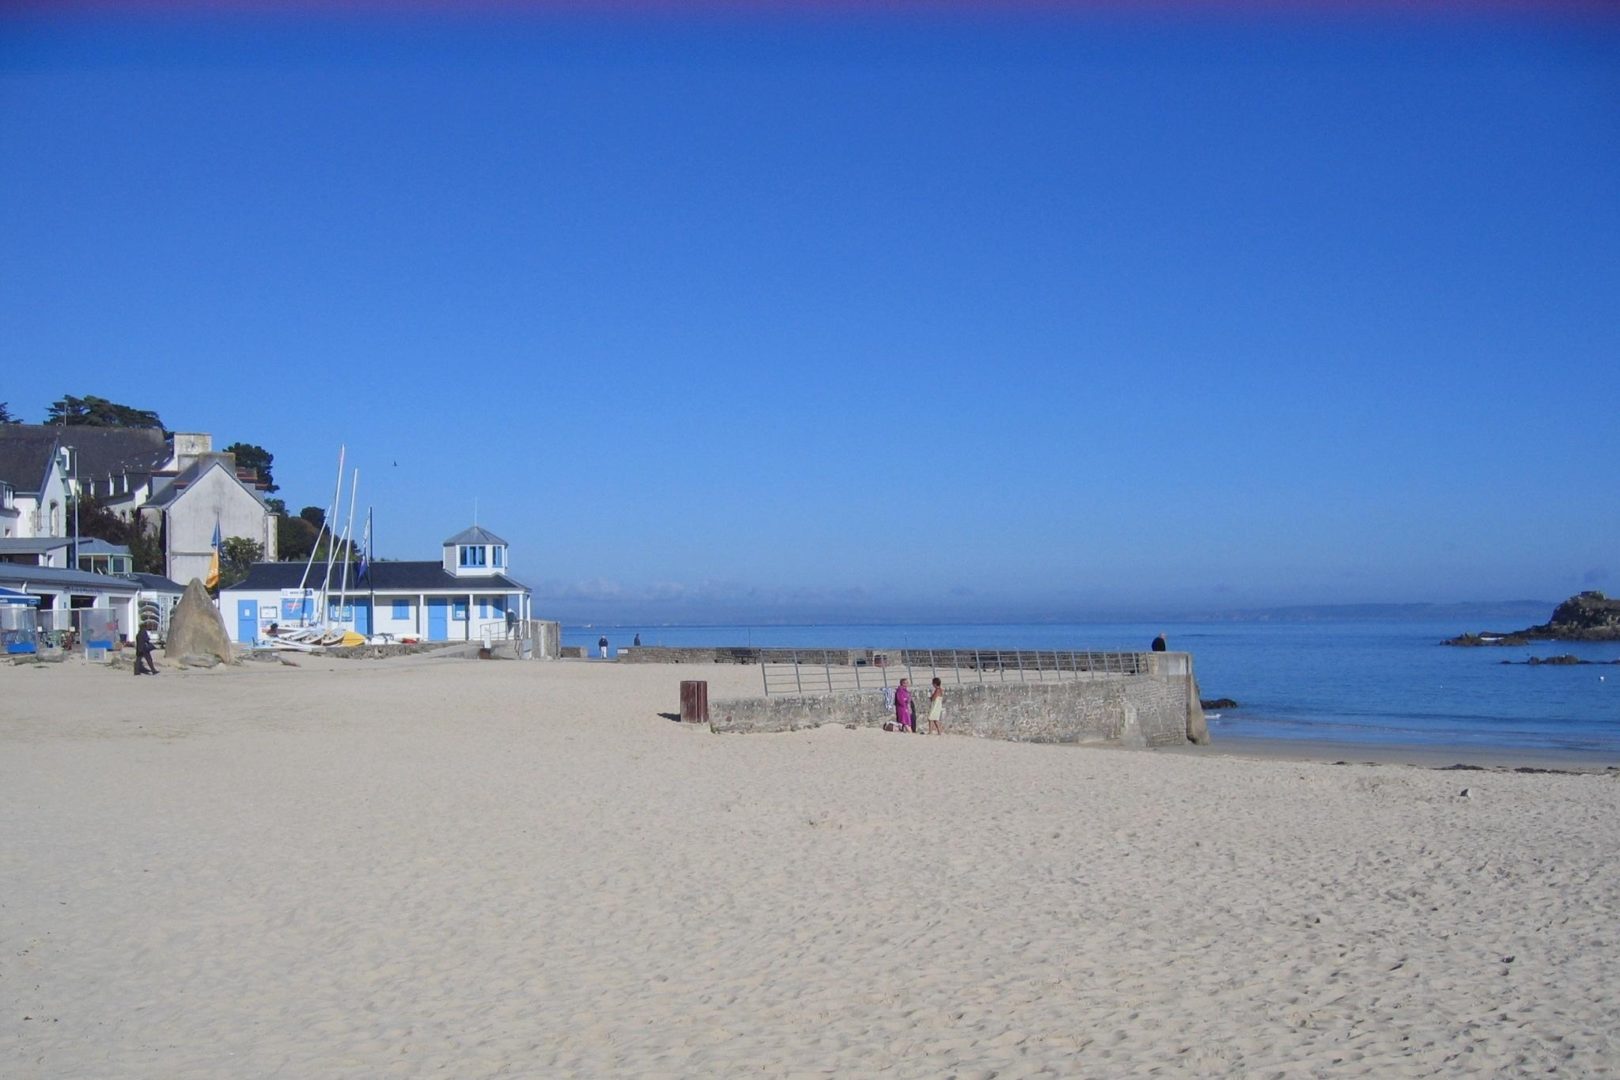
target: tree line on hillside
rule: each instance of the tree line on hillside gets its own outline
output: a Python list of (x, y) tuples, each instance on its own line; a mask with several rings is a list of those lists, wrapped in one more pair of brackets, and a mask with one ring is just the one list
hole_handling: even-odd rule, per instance
[[(99, 503), (93, 495), (85, 494), (78, 502), (79, 535), (129, 547), (136, 572), (163, 574), (164, 568), (162, 544), (155, 531), (142, 523), (138, 516), (128, 522)], [(43, 423), (51, 426), (154, 429), (171, 434), (155, 411), (135, 408), (92, 395), (81, 397), (66, 395), (49, 406)], [(334, 541), (322, 533), (326, 514), (322, 507), (306, 506), (292, 516), (282, 498), (266, 497), (266, 506), (277, 515), (277, 548), (280, 561), (325, 560)], [(263, 559), (263, 544), (246, 537), (227, 537), (221, 544), (221, 587), (244, 578), (252, 564)], [(273, 477), (274, 454), (260, 445), (237, 442), (225, 447), (239, 467), (255, 471), (267, 496), (280, 490)], [(26, 422), (10, 413), (8, 402), (0, 402), (0, 424), (17, 424)], [(338, 542), (336, 555), (339, 562), (353, 558), (353, 543)]]

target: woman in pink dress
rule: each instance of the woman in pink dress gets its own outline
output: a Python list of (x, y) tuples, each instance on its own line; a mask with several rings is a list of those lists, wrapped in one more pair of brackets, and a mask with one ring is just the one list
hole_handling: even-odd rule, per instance
[(909, 730), (912, 714), (908, 679), (902, 678), (895, 693), (896, 728), (900, 730)]

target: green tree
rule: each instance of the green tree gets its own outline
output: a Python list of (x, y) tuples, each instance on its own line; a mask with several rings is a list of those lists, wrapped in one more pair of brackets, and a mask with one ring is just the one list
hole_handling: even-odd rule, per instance
[(128, 525), (128, 529), (126, 543), (130, 550), (135, 572), (161, 575), (165, 574), (164, 553), (160, 537), (157, 529), (148, 527), (142, 519), (138, 517)]
[(233, 454), (238, 468), (253, 468), (265, 486), (264, 490), (271, 493), (279, 490), (272, 477), (273, 454), (262, 447), (252, 444), (238, 442), (225, 447), (225, 452)]
[(21, 423), (19, 419), (13, 417), (9, 412), (9, 403), (5, 402), (0, 402), (0, 423)]
[(86, 493), (78, 501), (78, 528), (80, 537), (101, 539), (113, 544), (129, 545), (132, 528), (131, 523), (101, 505), (93, 495)]
[(224, 539), (221, 545), (221, 560), (219, 587), (223, 588), (232, 585), (246, 577), (253, 564), (261, 560), (263, 555), (263, 546), (256, 541), (243, 537), (232, 536)]
[(140, 410), (91, 395), (81, 398), (66, 395), (61, 399), (51, 404), (47, 413), (46, 423), (64, 426), (78, 426), (162, 429), (163, 425), (155, 411)]
[(318, 534), (317, 528), (302, 517), (292, 517), (284, 516), (277, 519), (277, 546), (279, 558), (283, 561), (302, 561), (308, 558), (313, 551)]

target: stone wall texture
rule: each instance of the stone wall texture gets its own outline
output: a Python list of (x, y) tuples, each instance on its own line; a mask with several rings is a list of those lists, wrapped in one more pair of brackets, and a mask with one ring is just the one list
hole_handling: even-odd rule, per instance
[[(1104, 743), (1141, 747), (1184, 745), (1190, 741), (1208, 741), (1191, 672), (1166, 675), (1100, 675), (1058, 683), (996, 683), (948, 685), (943, 721), (947, 732), (1016, 741), (1055, 743)], [(719, 700), (710, 702), (711, 728), (717, 732), (782, 732), (834, 723), (856, 726), (880, 726), (892, 717), (881, 689), (854, 693)], [(919, 729), (926, 728), (926, 701), (919, 699)], [(924, 700), (929, 689), (924, 680), (917, 691)]]

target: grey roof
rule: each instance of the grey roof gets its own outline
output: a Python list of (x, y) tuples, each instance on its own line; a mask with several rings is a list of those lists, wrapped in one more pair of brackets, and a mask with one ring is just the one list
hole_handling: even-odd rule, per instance
[(38, 494), (44, 486), (58, 444), (57, 433), (62, 429), (37, 425), (0, 424), (0, 480), (10, 484), (19, 493)]
[[(371, 563), (369, 581), (356, 582), (354, 566), (350, 567), (348, 593), (359, 595), (373, 591), (390, 593), (411, 592), (433, 592), (489, 594), (529, 591), (527, 586), (503, 574), (459, 578), (445, 571), (440, 561), (383, 561)], [(301, 587), (319, 588), (322, 574), (312, 574), (310, 580), (304, 583), (305, 562), (254, 563), (244, 580), (221, 591), (276, 591)], [(342, 568), (337, 568), (328, 589), (330, 593), (338, 590)]]
[(72, 542), (71, 538), (53, 537), (34, 537), (32, 538), (0, 538), (0, 555), (22, 554), (37, 555), (71, 546)]
[(507, 545), (506, 541), (480, 526), (475, 525), (466, 529), (445, 541), (445, 545)]
[(118, 576), (134, 582), (145, 592), (168, 593), (180, 595), (185, 591), (184, 587), (162, 575), (146, 573), (131, 573)]
[(0, 563), (0, 584), (8, 586), (46, 586), (54, 588), (69, 587), (92, 588), (108, 592), (135, 593), (140, 588), (137, 584), (122, 577), (84, 571)]
[(99, 538), (80, 538), (77, 547), (77, 554), (82, 556), (88, 554), (109, 554), (130, 555), (129, 546), (114, 544)]
[(62, 445), (74, 447), (77, 458), (76, 468), (79, 475), (86, 478), (126, 472), (150, 473), (167, 462), (173, 452), (162, 429), (112, 428), (85, 426), (47, 427), (59, 435)]
[(262, 504), (265, 498), (260, 492), (240, 481), (232, 468), (227, 465), (228, 456), (214, 454), (202, 458), (187, 467), (151, 496), (144, 506), (159, 508), (170, 506), (212, 468), (220, 468), (235, 482)]
[(19, 486), (18, 481), (4, 472), (8, 446), (28, 447), (27, 453), (37, 456), (36, 478), (26, 483), (33, 489), (50, 459), (46, 456), (55, 445), (73, 446), (77, 457), (76, 470), (88, 483), (91, 478), (127, 472), (151, 473), (169, 460), (171, 449), (165, 433), (159, 429), (111, 428), (83, 426), (0, 424), (0, 478)]

